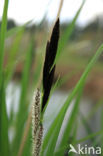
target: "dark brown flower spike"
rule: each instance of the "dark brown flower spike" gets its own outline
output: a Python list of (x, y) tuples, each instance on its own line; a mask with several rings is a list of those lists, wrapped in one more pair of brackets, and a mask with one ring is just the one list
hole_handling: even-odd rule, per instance
[(50, 92), (52, 85), (54, 76), (55, 68), (55, 64), (53, 68), (51, 67), (53, 66), (56, 55), (58, 45), (59, 35), (60, 27), (59, 29), (60, 25), (59, 22), (59, 17), (55, 24), (51, 35), (50, 41), (47, 42), (46, 50), (46, 54), (44, 63), (43, 72), (43, 90), (44, 92), (42, 104), (42, 111), (45, 106), (48, 100), (50, 93)]

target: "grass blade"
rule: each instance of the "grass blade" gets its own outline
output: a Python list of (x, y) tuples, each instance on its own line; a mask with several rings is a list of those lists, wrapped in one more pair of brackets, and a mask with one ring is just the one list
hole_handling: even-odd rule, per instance
[(6, 32), (6, 38), (7, 38), (15, 34), (16, 33), (17, 33), (23, 29), (29, 24), (33, 21), (31, 20), (25, 23), (25, 24), (21, 26), (17, 26), (11, 29)]
[(3, 156), (8, 156), (10, 153), (9, 146), (8, 131), (8, 118), (6, 110), (6, 105), (5, 96), (4, 83), (2, 80), (2, 85), (0, 89), (0, 155)]
[(73, 142), (73, 145), (81, 143), (86, 141), (97, 136), (102, 135), (103, 135), (103, 130), (99, 131), (95, 133), (93, 133), (81, 139), (77, 140)]
[(8, 4), (8, 0), (5, 0), (3, 13), (2, 20), (1, 28), (0, 33), (0, 84), (1, 86), (2, 78), (3, 68), (4, 54), (4, 46), (6, 33), (7, 27), (7, 18)]
[(7, 18), (8, 4), (8, 0), (5, 0), (3, 12), (2, 21), (0, 33), (0, 155), (4, 156), (3, 155), (9, 156), (8, 155), (9, 151), (10, 153), (9, 148), (8, 133), (8, 119), (6, 109), (5, 94), (4, 84), (3, 75), (3, 69), (4, 53), (4, 49), (5, 39), (7, 24)]
[(55, 65), (58, 60), (62, 51), (65, 46), (67, 42), (70, 38), (74, 29), (75, 25), (75, 24), (82, 9), (84, 5), (85, 1), (86, 0), (83, 0), (83, 1), (75, 16), (71, 23), (67, 28), (62, 36), (61, 40), (59, 42), (58, 49), (55, 61), (54, 62)]
[(27, 51), (26, 58), (25, 62), (24, 69), (22, 77), (21, 86), (21, 95), (20, 97), (19, 108), (17, 116), (16, 127), (17, 127), (16, 129), (16, 133), (15, 137), (13, 141), (13, 156), (17, 154), (20, 144), (23, 132), (25, 122), (26, 122), (28, 111), (28, 105), (26, 105), (27, 95), (28, 90), (29, 78), (30, 72), (32, 61), (31, 62), (32, 58), (32, 44), (31, 42)]
[[(67, 123), (65, 130), (64, 130), (62, 139), (60, 144), (60, 148), (62, 148), (62, 146), (65, 146), (67, 144), (70, 137), (71, 133), (73, 129), (73, 127), (75, 123), (76, 119), (79, 106), (82, 93), (83, 89), (83, 85), (82, 88), (80, 88), (79, 92), (78, 90), (79, 93), (78, 94), (75, 102), (74, 105), (72, 112), (70, 116), (70, 118)], [(60, 155), (62, 156), (64, 152), (65, 151), (61, 151)]]
[(74, 97), (82, 86), (91, 69), (95, 63), (102, 52), (103, 50), (103, 45), (101, 45), (99, 49), (98, 49), (96, 53), (91, 60), (87, 66), (79, 81), (76, 86), (68, 97), (66, 101), (60, 111), (53, 123), (47, 133), (44, 139), (43, 146), (42, 145), (42, 150), (41, 154), (44, 155), (48, 156), (48, 154), (49, 152), (49, 155), (53, 155), (55, 148), (58, 137), (63, 121), (63, 120), (65, 116), (66, 110), (67, 112), (68, 106), (69, 106), (71, 101), (72, 101)]
[[(86, 131), (88, 135), (94, 132), (92, 130), (91, 127), (89, 125), (87, 120), (81, 112), (79, 112), (80, 116), (80, 120), (83, 125), (84, 126)], [(93, 142), (94, 142), (94, 139), (90, 140)]]
[(15, 67), (16, 67), (16, 63), (15, 62), (17, 61), (15, 61), (17, 58), (18, 52), (20, 45), (21, 39), (22, 39), (25, 27), (21, 27), (23, 28), (19, 30), (13, 42), (13, 44), (10, 50), (10, 53), (8, 59), (8, 64), (6, 66), (6, 84), (9, 84), (7, 83), (11, 80)]

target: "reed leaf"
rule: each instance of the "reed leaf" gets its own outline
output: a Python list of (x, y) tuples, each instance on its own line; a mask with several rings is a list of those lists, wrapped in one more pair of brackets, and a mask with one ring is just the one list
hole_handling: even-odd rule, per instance
[(16, 56), (18, 56), (18, 52), (20, 45), (20, 43), (24, 33), (24, 27), (21, 28), (23, 29), (19, 29), (19, 31), (17, 33), (15, 38), (11, 47), (10, 52), (8, 59), (8, 62), (6, 66), (6, 71), (5, 69), (6, 73), (6, 85), (8, 85), (8, 83), (11, 79), (12, 77), (17, 64), (16, 61), (18, 57)]
[(28, 108), (26, 104), (28, 90), (29, 82), (30, 71), (31, 67), (32, 54), (33, 50), (32, 52), (32, 45), (33, 47), (32, 43), (30, 43), (28, 48), (26, 52), (26, 58), (24, 66), (23, 75), (22, 73), (21, 88), (21, 92), (18, 111), (16, 122), (16, 133), (13, 141), (12, 146), (13, 155), (16, 155), (18, 151), (20, 144), (23, 132), (25, 122), (26, 122), (28, 112)]
[(31, 20), (25, 23), (25, 24), (21, 26), (17, 26), (13, 28), (12, 28), (6, 32), (6, 38), (10, 37), (15, 34), (22, 30), (23, 29), (33, 21)]
[(0, 34), (0, 86), (2, 81), (3, 68), (4, 54), (4, 49), (5, 39), (7, 28), (7, 18), (8, 4), (8, 0), (5, 0), (3, 12), (2, 20)]
[(5, 93), (4, 80), (3, 70), (4, 54), (4, 50), (5, 38), (7, 27), (7, 18), (8, 4), (8, 0), (5, 0), (3, 12), (1, 27), (0, 32), (0, 155), (4, 156), (2, 155), (4, 155), (8, 156), (10, 151), (9, 148), (8, 132), (8, 119), (6, 107)]
[(103, 45), (101, 45), (99, 49), (98, 49), (96, 53), (91, 60), (87, 66), (79, 81), (76, 86), (68, 97), (66, 101), (58, 114), (56, 118), (52, 124), (45, 137), (43, 142), (42, 149), (42, 156), (46, 155), (48, 156), (48, 154), (50, 155), (54, 155), (53, 154), (55, 150), (56, 145), (58, 137), (63, 121), (67, 110), (69, 106), (71, 101), (72, 101), (74, 97), (78, 92), (79, 90), (82, 86), (90, 71), (93, 66), (102, 52), (103, 50)]
[(6, 102), (5, 98), (6, 99), (5, 95), (4, 80), (2, 80), (2, 85), (0, 89), (0, 155), (3, 156), (9, 156), (10, 152), (10, 148), (8, 134), (8, 128), (9, 126), (7, 113), (6, 106)]
[[(62, 148), (62, 146), (66, 146), (68, 143), (69, 141), (70, 143), (70, 137), (73, 130), (73, 126), (74, 126), (76, 120), (79, 107), (81, 97), (83, 90), (83, 85), (78, 92), (74, 105), (71, 113), (70, 118), (69, 118), (65, 128), (63, 134), (60, 145), (59, 144), (59, 148)], [(65, 152), (66, 151), (61, 151), (60, 156), (62, 156)]]

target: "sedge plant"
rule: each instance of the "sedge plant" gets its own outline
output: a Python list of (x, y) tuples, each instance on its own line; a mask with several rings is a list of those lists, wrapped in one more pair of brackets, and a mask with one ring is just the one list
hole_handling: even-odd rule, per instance
[[(3, 156), (36, 156), (61, 156), (65, 155), (67, 150), (68, 155), (69, 144), (73, 144), (75, 147), (79, 143), (83, 142), (89, 139), (94, 141), (94, 139), (98, 136), (100, 137), (98, 142), (102, 144), (103, 131), (101, 125), (101, 130), (93, 134), (88, 128), (85, 119), (83, 118), (82, 122), (85, 128), (89, 132), (87, 136), (79, 140), (76, 140), (77, 131), (78, 125), (76, 124), (80, 101), (83, 92), (83, 88), (85, 84), (86, 79), (95, 63), (101, 54), (103, 50), (103, 45), (101, 45), (96, 52), (87, 65), (80, 79), (69, 95), (64, 103), (57, 113), (55, 118), (53, 120), (45, 134), (44, 133), (44, 116), (48, 106), (51, 95), (53, 89), (55, 90), (58, 86), (58, 79), (53, 88), (52, 89), (54, 75), (55, 71), (56, 65), (63, 50), (67, 42), (70, 38), (72, 33), (75, 26), (76, 21), (84, 5), (85, 0), (81, 5), (71, 23), (67, 28), (64, 33), (64, 34), (60, 36), (60, 22), (59, 18), (60, 10), (56, 19), (56, 21), (50, 34), (50, 39), (47, 41), (45, 58), (44, 63), (42, 67), (40, 66), (37, 71), (33, 73), (35, 78), (35, 84), (33, 81), (33, 87), (36, 90), (34, 95), (30, 96), (31, 97), (33, 96), (32, 105), (32, 111), (30, 110), (30, 106), (31, 98), (28, 101), (28, 95), (30, 91), (29, 86), (30, 88), (30, 72), (32, 65), (32, 56), (33, 42), (29, 42), (25, 57), (25, 61), (23, 69), (22, 77), (20, 82), (21, 90), (19, 102), (18, 107), (18, 112), (15, 114), (12, 109), (9, 117), (7, 113), (6, 96), (6, 92), (7, 86), (11, 80), (16, 66), (14, 59), (16, 59), (17, 55), (17, 51), (24, 32), (25, 26), (16, 28), (9, 31), (7, 31), (7, 22), (8, 0), (5, 0), (3, 12), (1, 28), (0, 29), (0, 155)], [(6, 38), (11, 36), (17, 32), (17, 35), (12, 48), (9, 60), (10, 60), (7, 65), (7, 70), (5, 70), (4, 64), (5, 49), (4, 51), (5, 46), (5, 42)], [(61, 141), (58, 144), (58, 139), (64, 120), (66, 113), (72, 102), (75, 97), (75, 102), (69, 118), (64, 130)], [(39, 74), (43, 66), (42, 76), (42, 84), (37, 89), (37, 81), (39, 81)], [(10, 141), (9, 136), (9, 132), (11, 127), (15, 128), (14, 129), (14, 133), (12, 141)], [(61, 7), (63, 2), (61, 1)], [(69, 155), (73, 155), (70, 152)], [(31, 116), (32, 118), (32, 124), (31, 121)], [(94, 147), (97, 143), (96, 141)]]

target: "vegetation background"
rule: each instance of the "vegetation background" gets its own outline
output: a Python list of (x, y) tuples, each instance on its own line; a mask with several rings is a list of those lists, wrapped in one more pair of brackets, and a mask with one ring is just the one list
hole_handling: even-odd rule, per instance
[[(43, 126), (44, 124), (44, 136), (41, 151), (41, 155), (45, 156), (62, 155), (68, 155), (69, 147), (69, 144), (73, 144), (77, 148), (78, 143), (84, 144), (86, 143), (90, 146), (98, 147), (97, 146), (103, 147), (102, 138), (103, 140), (103, 113), (102, 109), (103, 99), (103, 75), (102, 71), (103, 67), (103, 58), (102, 54), (103, 48), (103, 39), (102, 35), (103, 31), (102, 19), (98, 18), (83, 28), (76, 24), (79, 15), (85, 3), (84, 0), (71, 22), (62, 23), (60, 28), (61, 32), (57, 55), (55, 61), (56, 65), (56, 69), (53, 87), (51, 92), (50, 101), (44, 114)], [(16, 25), (14, 21), (7, 18), (8, 0), (5, 0), (3, 15), (0, 24), (0, 156), (28, 156), (32, 155), (32, 150), (31, 119), (30, 115), (33, 93), (37, 87), (41, 76), (42, 71), (46, 45), (50, 28), (50, 25), (44, 16), (43, 20), (40, 23), (36, 25), (29, 21), (22, 26)], [(57, 103), (57, 99), (61, 100)], [(74, 155), (71, 152), (69, 155)], [(94, 68), (91, 70), (94, 65)]]

